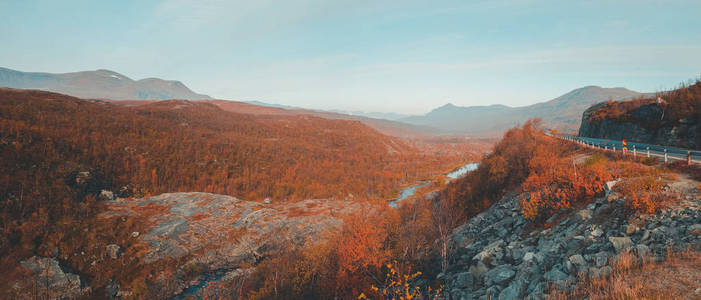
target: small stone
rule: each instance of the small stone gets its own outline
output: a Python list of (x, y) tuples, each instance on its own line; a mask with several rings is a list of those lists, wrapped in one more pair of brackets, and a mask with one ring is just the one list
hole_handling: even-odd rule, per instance
[(580, 254), (576, 254), (569, 257), (569, 262), (570, 262), (575, 265), (580, 266), (584, 266), (586, 263), (582, 255)]
[(544, 274), (544, 278), (550, 282), (560, 285), (564, 284), (564, 283), (569, 277), (568, 275), (559, 270), (555, 268), (553, 268), (553, 269)]
[(628, 225), (626, 225), (624, 229), (626, 234), (629, 235), (636, 233), (639, 229), (637, 226), (630, 224)]
[(630, 238), (628, 237), (609, 237), (609, 240), (617, 252), (619, 252), (628, 248), (632, 246), (632, 242)]
[(650, 232), (647, 230), (646, 229), (643, 233), (643, 236), (641, 237), (641, 241), (645, 241), (649, 239), (650, 235)]
[(263, 203), (266, 204), (272, 204), (272, 199), (268, 197), (264, 199)]
[(114, 194), (112, 191), (106, 190), (101, 190), (100, 194), (99, 199), (103, 201), (114, 201), (115, 199)]
[(697, 236), (701, 235), (701, 224), (695, 224), (687, 227), (687, 232), (688, 234)]
[(620, 179), (616, 179), (616, 180), (609, 181), (604, 184), (604, 188), (605, 192), (607, 195), (612, 191), (614, 186), (618, 183), (619, 183)]
[(121, 249), (118, 245), (114, 244), (111, 244), (106, 246), (106, 252), (109, 257), (113, 259), (117, 259), (120, 257), (121, 253)]
[(131, 236), (135, 238), (139, 236), (140, 233), (138, 232), (133, 232), (132, 231)]
[(532, 262), (535, 258), (535, 254), (532, 252), (527, 252), (523, 257), (523, 261), (526, 262)]
[(593, 211), (589, 209), (582, 209), (576, 213), (576, 215), (580, 221), (585, 221), (591, 218), (593, 213)]
[(600, 237), (604, 233), (602, 229), (598, 227), (596, 227), (593, 231), (592, 229), (591, 236), (596, 237)]

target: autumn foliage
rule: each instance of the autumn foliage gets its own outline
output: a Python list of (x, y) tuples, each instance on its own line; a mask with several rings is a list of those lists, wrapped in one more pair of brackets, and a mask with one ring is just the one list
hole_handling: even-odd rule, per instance
[[(143, 249), (129, 238), (131, 231), (142, 231), (143, 222), (126, 216), (123, 220), (106, 221), (96, 217), (105, 210), (98, 198), (102, 189), (113, 191), (119, 197), (149, 196), (165, 192), (198, 191), (232, 195), (248, 200), (261, 200), (269, 196), (277, 202), (311, 198), (344, 198), (353, 201), (372, 201), (386, 205), (384, 201), (395, 197), (401, 187), (454, 167), (464, 158), (464, 153), (439, 153), (425, 150), (441, 147), (432, 143), (422, 149), (401, 139), (384, 136), (359, 122), (342, 120), (331, 120), (301, 115), (291, 116), (246, 115), (225, 111), (212, 104), (172, 100), (128, 106), (101, 101), (85, 100), (48, 92), (0, 89), (0, 240), (0, 266), (10, 270), (19, 261), (33, 255), (56, 257), (97, 287), (105, 284), (108, 279), (115, 278), (124, 286), (147, 288), (143, 279), (151, 270), (138, 268), (135, 262), (114, 261), (122, 266), (111, 268), (108, 264), (91, 266), (91, 262), (104, 253), (103, 240), (118, 242), (127, 254), (139, 258)], [(354, 229), (340, 246), (354, 251), (334, 251), (344, 266), (328, 270), (344, 270), (331, 290), (360, 289), (353, 284), (358, 273), (379, 265), (389, 248), (376, 253), (377, 245), (388, 240), (368, 224), (348, 222)], [(368, 243), (366, 249), (355, 246)]]
[[(701, 81), (696, 81), (695, 83), (681, 86), (677, 89), (666, 92), (659, 93), (652, 97), (644, 97), (627, 101), (610, 101), (597, 110), (590, 118), (590, 122), (598, 122), (606, 118), (620, 121), (640, 123), (643, 127), (647, 127), (651, 128), (677, 125), (681, 120), (701, 120)], [(634, 110), (645, 105), (652, 105), (659, 106), (664, 112), (659, 120), (654, 120), (654, 122), (646, 122), (640, 119), (634, 114)]]
[(536, 221), (543, 221), (562, 209), (570, 209), (589, 202), (595, 198), (603, 195), (605, 182), (620, 178), (625, 179), (621, 187), (627, 207), (634, 211), (648, 213), (658, 208), (663, 201), (660, 194), (661, 182), (655, 178), (659, 173), (655, 168), (641, 164), (636, 160), (619, 158), (610, 159), (604, 154), (580, 147), (575, 144), (544, 135), (539, 125), (539, 121), (535, 120), (508, 131), (490, 154), (485, 157), (477, 170), (448, 185), (441, 195), (442, 200), (450, 203), (467, 217), (480, 213), (509, 190), (517, 191), (521, 196), (521, 211), (526, 218)]

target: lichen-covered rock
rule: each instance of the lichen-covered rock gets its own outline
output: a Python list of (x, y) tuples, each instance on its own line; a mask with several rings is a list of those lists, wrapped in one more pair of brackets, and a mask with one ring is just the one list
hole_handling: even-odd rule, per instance
[(14, 287), (15, 297), (20, 298), (59, 299), (74, 299), (89, 292), (89, 288), (85, 288), (79, 276), (65, 271), (61, 267), (58, 261), (52, 258), (34, 256), (20, 263), (21, 273), (25, 276), (22, 280), (15, 282)]
[[(144, 217), (149, 225), (143, 233), (136, 232), (131, 236), (149, 245), (144, 256), (137, 258), (147, 265), (169, 260), (176, 261), (184, 261), (183, 265), (175, 266), (176, 270), (183, 269), (187, 264), (204, 266), (203, 272), (212, 272), (235, 271), (242, 263), (254, 264), (264, 257), (274, 255), (284, 249), (303, 246), (308, 242), (319, 242), (322, 232), (342, 225), (342, 216), (360, 211), (368, 208), (357, 202), (350, 202), (341, 200), (313, 199), (287, 203), (277, 203), (265, 204), (255, 201), (244, 201), (231, 196), (206, 193), (169, 193), (151, 197), (138, 199), (119, 199), (108, 203), (109, 211), (101, 215), (106, 218), (119, 217), (123, 215)], [(177, 294), (192, 283), (183, 281), (175, 272), (165, 272), (173, 277), (163, 278), (164, 285), (171, 289), (167, 292)], [(107, 250), (108, 257), (114, 258), (119, 256), (118, 248), (110, 245)], [(174, 281), (180, 284), (165, 284), (169, 281)]]

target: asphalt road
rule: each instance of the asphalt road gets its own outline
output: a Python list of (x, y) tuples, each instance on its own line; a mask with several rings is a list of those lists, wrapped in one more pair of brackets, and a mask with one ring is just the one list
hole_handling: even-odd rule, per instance
[[(657, 157), (664, 158), (666, 149), (667, 156), (669, 160), (686, 160), (688, 152), (691, 154), (691, 158), (694, 163), (701, 163), (701, 151), (666, 146), (646, 144), (627, 141), (628, 155), (634, 155), (634, 150), (638, 156), (647, 156), (649, 151), (649, 155)], [(623, 145), (621, 141), (604, 139), (580, 137), (569, 135), (558, 135), (558, 137), (569, 140), (582, 142), (588, 145), (603, 149), (607, 149), (613, 151), (622, 152)]]

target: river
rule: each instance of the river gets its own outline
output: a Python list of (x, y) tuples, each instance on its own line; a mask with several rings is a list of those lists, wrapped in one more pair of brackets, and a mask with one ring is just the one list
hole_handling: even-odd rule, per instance
[[(417, 189), (424, 187), (430, 184), (430, 181), (425, 181), (418, 184), (410, 186), (402, 190), (399, 197), (389, 202), (389, 207), (395, 208), (400, 204), (398, 203), (414, 195)], [(457, 169), (444, 175), (450, 180), (454, 180), (463, 176), (469, 172), (476, 170), (480, 163), (476, 163), (472, 162), (464, 165)]]
[[(198, 297), (198, 293), (204, 288), (206, 288), (209, 282), (217, 281), (227, 274), (225, 273), (232, 270), (230, 269), (221, 269), (205, 273), (198, 283), (187, 287), (179, 294), (170, 299), (185, 299), (189, 297)], [(427, 186), (432, 182), (430, 181), (424, 181), (414, 185), (410, 186), (402, 190), (400, 196), (389, 203), (390, 207), (397, 208), (400, 201), (404, 200), (414, 195), (417, 189)], [(468, 163), (444, 175), (451, 180), (457, 179), (471, 171), (473, 171), (478, 168), (479, 163)]]

